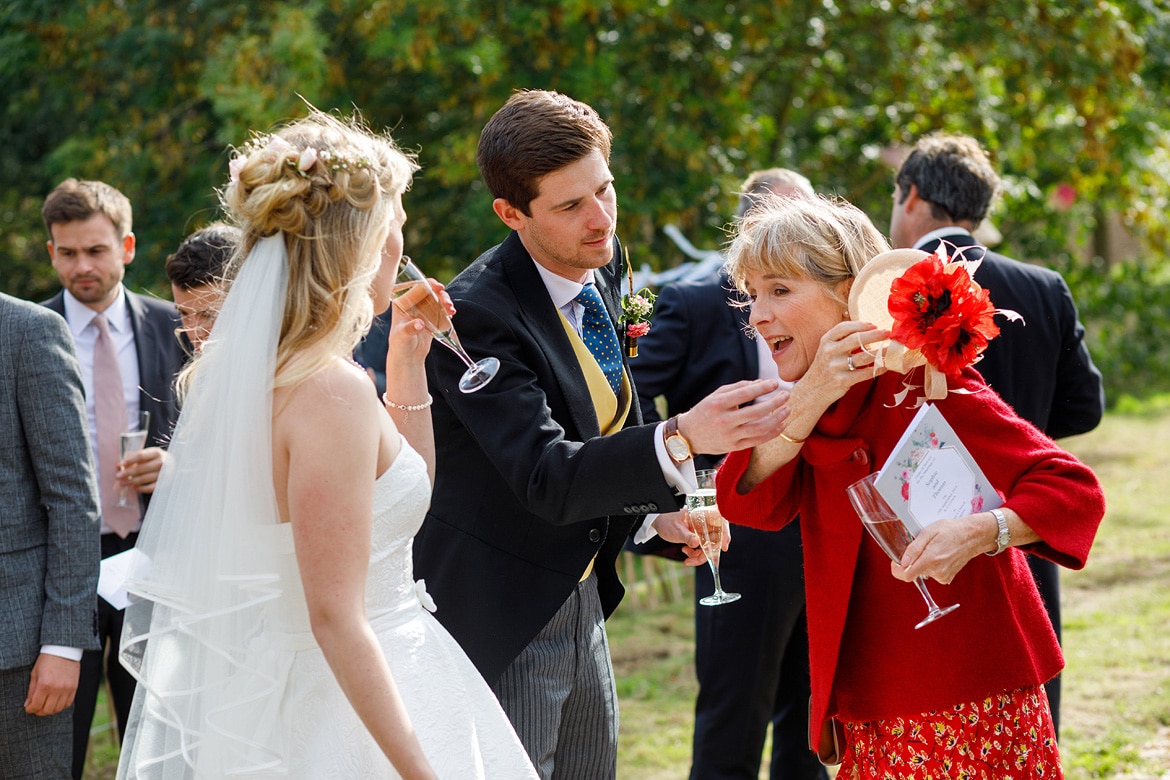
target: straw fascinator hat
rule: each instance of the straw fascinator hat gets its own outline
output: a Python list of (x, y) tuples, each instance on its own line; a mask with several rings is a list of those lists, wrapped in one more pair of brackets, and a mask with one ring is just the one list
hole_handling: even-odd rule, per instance
[[(933, 254), (913, 249), (897, 249), (879, 254), (862, 268), (851, 287), (848, 305), (851, 320), (870, 322), (891, 332), (890, 340), (871, 345), (869, 350), (875, 357), (874, 369), (884, 367), (905, 374), (920, 366), (925, 366), (924, 392), (927, 399), (941, 399), (947, 395), (946, 376), (958, 376), (962, 369), (979, 361), (989, 341), (1000, 332), (992, 317), (999, 312), (1011, 320), (1021, 319), (1016, 312), (995, 309), (987, 292), (972, 278), (980, 262), (949, 258), (942, 246)], [(914, 386), (906, 380), (905, 389), (896, 400), (900, 403)]]

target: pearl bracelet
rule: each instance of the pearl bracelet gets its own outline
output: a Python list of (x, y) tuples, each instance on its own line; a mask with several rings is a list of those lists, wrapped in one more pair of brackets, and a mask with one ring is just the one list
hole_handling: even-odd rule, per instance
[(419, 404), (406, 405), (397, 403), (389, 399), (384, 392), (382, 399), (384, 405), (405, 412), (416, 412), (425, 410), (431, 407), (433, 402), (433, 398), (428, 392), (426, 401)]

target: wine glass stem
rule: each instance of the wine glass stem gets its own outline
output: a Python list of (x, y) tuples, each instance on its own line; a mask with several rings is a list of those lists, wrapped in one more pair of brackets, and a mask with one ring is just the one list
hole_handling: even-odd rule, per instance
[(715, 593), (720, 594), (724, 592), (722, 588), (718, 567), (710, 561), (708, 561), (710, 567), (712, 571), (715, 587)]
[(469, 369), (473, 371), (479, 370), (476, 365), (461, 347), (453, 343), (446, 341), (441, 342), (452, 351), (465, 365)]
[(939, 607), (933, 599), (923, 578), (919, 577), (914, 580), (916, 586), (926, 602), (931, 613), (935, 613), (941, 611)]

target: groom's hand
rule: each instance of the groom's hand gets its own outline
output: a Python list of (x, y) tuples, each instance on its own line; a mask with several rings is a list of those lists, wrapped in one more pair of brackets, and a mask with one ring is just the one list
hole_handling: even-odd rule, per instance
[[(780, 384), (775, 380), (742, 380), (720, 387), (679, 417), (678, 430), (690, 445), (692, 453), (720, 455), (734, 451), (748, 449), (773, 439), (784, 430), (791, 409), (786, 406), (789, 398), (788, 390), (776, 392)], [(757, 400), (761, 396), (775, 392), (770, 398)]]
[[(658, 535), (665, 540), (683, 545), (682, 550), (686, 557), (682, 562), (687, 566), (701, 566), (707, 563), (707, 559), (701, 547), (701, 541), (699, 537), (692, 529), (687, 516), (687, 511), (684, 509), (676, 512), (660, 514), (654, 519), (654, 528)], [(721, 547), (725, 552), (730, 542), (730, 528), (724, 519), (724, 530)]]

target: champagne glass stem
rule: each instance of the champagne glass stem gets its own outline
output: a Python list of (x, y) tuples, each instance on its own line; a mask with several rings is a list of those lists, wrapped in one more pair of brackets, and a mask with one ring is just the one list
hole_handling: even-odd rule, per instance
[(712, 571), (715, 587), (715, 594), (719, 596), (723, 596), (724, 592), (721, 583), (718, 566), (713, 563), (708, 561), (710, 567)]
[(440, 340), (441, 343), (452, 351), (465, 365), (469, 370), (478, 370), (475, 364), (461, 347), (452, 341), (444, 340)]
[(941, 611), (939, 607), (933, 599), (929, 591), (925, 582), (922, 577), (918, 577), (913, 581), (926, 602), (931, 613), (937, 613)]

